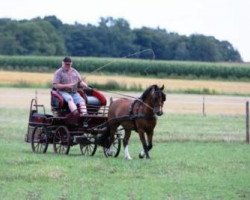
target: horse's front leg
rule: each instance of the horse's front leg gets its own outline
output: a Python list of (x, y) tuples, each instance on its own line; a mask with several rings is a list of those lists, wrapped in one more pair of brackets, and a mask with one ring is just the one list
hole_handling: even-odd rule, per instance
[[(152, 141), (153, 135), (153, 131), (150, 132), (148, 132), (146, 133), (147, 137), (147, 143), (148, 143), (147, 147), (146, 147), (148, 153), (152, 148), (153, 146)], [(144, 147), (143, 150), (140, 152), (139, 157), (139, 158), (143, 159), (146, 154), (144, 149), (145, 149)], [(148, 156), (147, 158), (149, 158)], [(148, 154), (149, 156), (149, 153)]]
[(148, 147), (145, 137), (144, 131), (139, 131), (139, 134), (140, 138), (143, 148), (144, 149), (140, 152), (139, 157), (140, 158), (144, 158), (145, 154), (146, 156), (147, 157), (145, 158), (150, 159), (150, 157), (148, 151)]
[(153, 138), (153, 131), (149, 132), (147, 132), (148, 146), (147, 148), (149, 152), (152, 148), (153, 146), (152, 140)]

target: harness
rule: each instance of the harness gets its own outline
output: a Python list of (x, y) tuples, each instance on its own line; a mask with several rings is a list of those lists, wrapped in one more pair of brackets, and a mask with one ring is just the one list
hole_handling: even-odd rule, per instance
[[(166, 99), (166, 97), (164, 93), (162, 93), (163, 87), (162, 88), (158, 88), (157, 91), (154, 87), (154, 94), (158, 94), (156, 96), (154, 95), (151, 100), (153, 100), (152, 105), (150, 105), (145, 101), (148, 95), (151, 91), (154, 85), (156, 88), (155, 84), (149, 88), (142, 94), (140, 98), (136, 98), (129, 106), (127, 114), (122, 116), (118, 116), (109, 120), (110, 124), (119, 122), (124, 121), (130, 121), (134, 126), (133, 131), (134, 129), (137, 133), (138, 132), (138, 128), (136, 124), (136, 120), (140, 119), (149, 120), (155, 120), (157, 119), (156, 114), (158, 115), (160, 112), (162, 115), (162, 107), (163, 103)], [(145, 108), (149, 110), (146, 114), (140, 110), (144, 110)], [(159, 99), (157, 98), (161, 98), (161, 102), (160, 105), (158, 101)]]
[[(133, 122), (134, 126), (134, 130), (137, 132), (138, 131), (138, 127), (136, 125), (136, 119), (139, 119), (152, 120), (156, 119), (155, 113), (154, 113), (151, 115), (146, 115), (142, 113), (139, 113), (139, 111), (140, 107), (144, 104), (145, 105), (153, 110), (153, 108), (143, 102), (139, 99), (133, 101), (129, 108), (129, 117), (128, 115), (129, 120)], [(138, 103), (138, 105), (136, 108), (136, 104)]]

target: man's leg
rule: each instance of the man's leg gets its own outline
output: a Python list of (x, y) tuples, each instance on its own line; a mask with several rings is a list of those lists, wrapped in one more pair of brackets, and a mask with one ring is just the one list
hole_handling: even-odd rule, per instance
[(58, 92), (61, 94), (63, 98), (68, 104), (70, 111), (73, 112), (77, 110), (77, 107), (75, 103), (74, 102), (73, 98), (70, 94), (66, 92), (60, 92), (62, 91)]
[(87, 114), (86, 104), (84, 99), (81, 97), (79, 93), (75, 93), (73, 96), (73, 99), (75, 103), (79, 105), (80, 113), (80, 115), (84, 116), (83, 115)]
[(73, 100), (73, 98), (72, 98), (68, 100), (68, 105), (71, 112), (73, 112), (77, 110), (77, 107)]

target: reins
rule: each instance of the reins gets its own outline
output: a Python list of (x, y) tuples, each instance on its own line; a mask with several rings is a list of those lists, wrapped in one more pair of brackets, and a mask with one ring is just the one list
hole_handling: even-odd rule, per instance
[(120, 93), (106, 90), (105, 92), (112, 94), (116, 94), (124, 97), (128, 97), (134, 99), (136, 100), (134, 101), (139, 101), (140, 102), (150, 109), (153, 110), (154, 110), (154, 108), (150, 106), (139, 98), (133, 96)]

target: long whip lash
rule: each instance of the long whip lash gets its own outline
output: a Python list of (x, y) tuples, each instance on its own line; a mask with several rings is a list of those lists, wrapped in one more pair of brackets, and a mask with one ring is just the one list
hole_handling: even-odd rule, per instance
[[(130, 54), (126, 56), (122, 57), (123, 58), (129, 58), (136, 55), (141, 54), (145, 52), (151, 52), (153, 56), (153, 61), (155, 58), (155, 54), (153, 50), (151, 49), (146, 49), (144, 50), (143, 50), (136, 52), (132, 54)], [(91, 72), (90, 73), (90, 74), (95, 72), (99, 71), (109, 65), (115, 62), (118, 62), (115, 60), (113, 61), (112, 61), (96, 69)]]
[[(136, 52), (132, 54), (128, 54), (128, 55), (121, 58), (129, 58), (133, 56), (141, 54), (145, 52), (151, 52), (153, 57), (152, 59), (155, 60), (155, 54), (153, 50), (151, 49), (146, 49), (144, 50), (143, 50)], [(146, 106), (150, 108), (150, 109), (154, 109), (153, 108), (145, 103), (140, 99), (132, 96), (131, 95), (127, 95), (120, 93), (110, 91), (106, 90), (105, 91), (105, 92), (113, 94), (115, 94), (126, 97), (132, 98), (137, 100), (144, 104)], [(111, 64), (117, 62), (115, 59), (114, 61), (112, 61), (96, 69), (89, 73), (91, 74), (97, 72)], [(143, 70), (146, 72), (147, 69)]]

